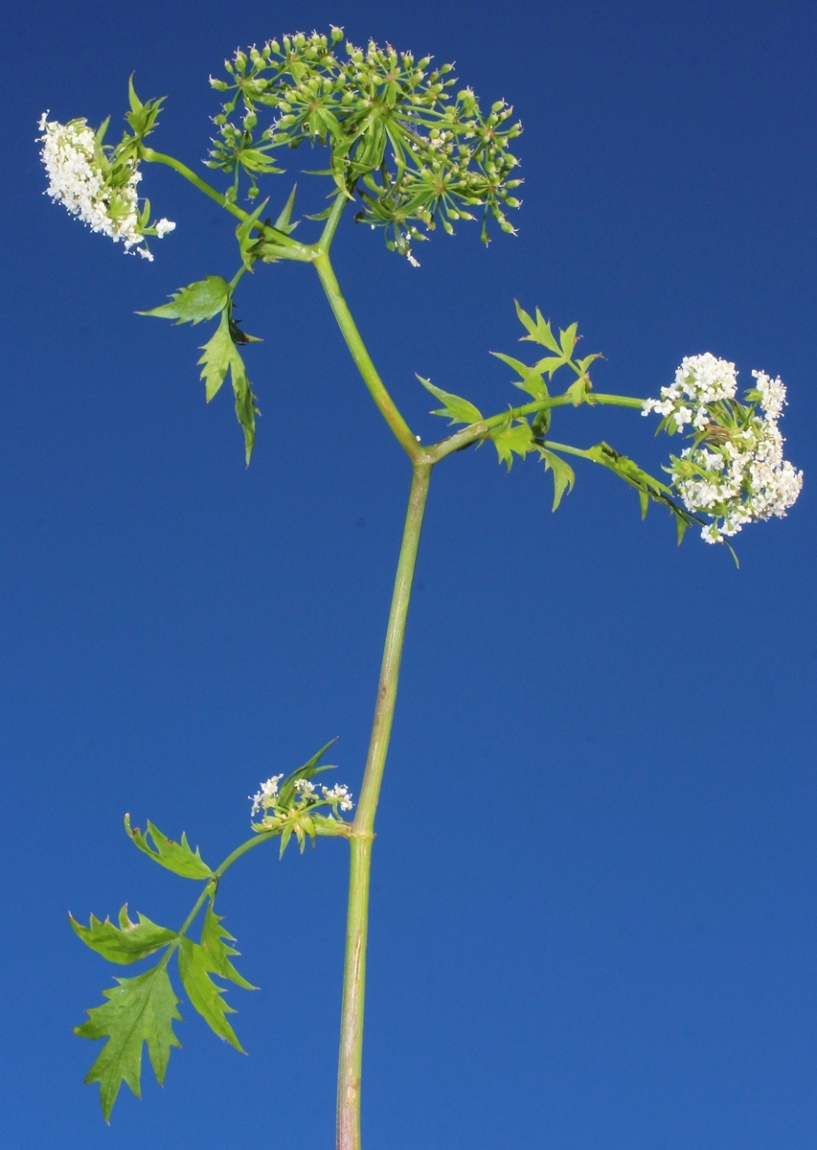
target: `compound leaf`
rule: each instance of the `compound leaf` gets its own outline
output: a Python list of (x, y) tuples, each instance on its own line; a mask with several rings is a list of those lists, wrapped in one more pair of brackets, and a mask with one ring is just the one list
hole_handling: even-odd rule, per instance
[(160, 865), (183, 877), (202, 880), (212, 877), (213, 872), (201, 858), (198, 847), (192, 851), (183, 832), (179, 843), (168, 838), (151, 822), (147, 821), (147, 829), (144, 833), (138, 828), (131, 828), (129, 815), (125, 815), (125, 829), (137, 847)]
[(188, 322), (194, 324), (211, 319), (226, 307), (230, 294), (229, 284), (220, 276), (208, 276), (203, 280), (195, 282), (173, 293), (171, 302), (148, 311), (137, 312), (137, 314), (175, 320), (177, 325)]
[(460, 423), (468, 425), (479, 422), (484, 418), (477, 407), (465, 399), (437, 387), (424, 378), (417, 376), (420, 383), (430, 392), (444, 404), (443, 408), (434, 410), (430, 413), (449, 418), (451, 424)]
[(245, 1052), (227, 1019), (225, 1014), (235, 1012), (221, 997), (226, 992), (210, 978), (206, 953), (200, 945), (182, 936), (180, 941), (179, 958), (179, 970), (185, 990), (193, 1006), (218, 1036), (227, 1041), (241, 1052)]
[(76, 921), (69, 912), (69, 920), (75, 932), (87, 946), (112, 962), (119, 964), (128, 964), (138, 961), (174, 941), (177, 936), (175, 932), (154, 923), (140, 913), (136, 924), (129, 919), (126, 903), (119, 912), (119, 927), (115, 926), (107, 916), (103, 922), (91, 915), (88, 927)]
[(222, 925), (222, 916), (216, 915), (211, 901), (207, 906), (201, 936), (201, 947), (204, 953), (207, 970), (231, 981), (242, 988), (250, 990), (258, 989), (240, 975), (230, 960), (230, 956), (240, 955), (237, 950), (228, 944), (237, 941)]
[(85, 1078), (85, 1084), (98, 1082), (100, 1086), (100, 1099), (105, 1119), (108, 1122), (122, 1082), (126, 1083), (137, 1097), (141, 1097), (141, 1064), (143, 1043), (147, 1041), (150, 1060), (159, 1083), (163, 1085), (171, 1047), (181, 1045), (173, 1031), (173, 1020), (183, 1021), (177, 1010), (178, 1003), (164, 965), (160, 965), (132, 979), (115, 979), (119, 985), (102, 993), (108, 1002), (87, 1011), (89, 1020), (74, 1029), (76, 1035), (92, 1039), (107, 1038), (106, 1043)]

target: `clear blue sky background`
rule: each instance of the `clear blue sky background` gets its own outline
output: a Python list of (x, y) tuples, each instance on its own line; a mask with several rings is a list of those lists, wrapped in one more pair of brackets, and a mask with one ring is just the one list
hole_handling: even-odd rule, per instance
[[(265, 338), (246, 353), (264, 415), (249, 472), (226, 391), (206, 408), (195, 365), (202, 333), (136, 317), (181, 284), (236, 267), (229, 220), (169, 171), (148, 169), (142, 188), (178, 227), (146, 264), (92, 235), (47, 200), (34, 138), (39, 113), (120, 122), (132, 69), (142, 96), (169, 95), (156, 145), (194, 164), (204, 155), (217, 103), (206, 82), (231, 50), (288, 31), (342, 24), (355, 42), (373, 38), (449, 61), (485, 102), (506, 96), (524, 121), (521, 232), (482, 249), (474, 225), (421, 246), (419, 271), (384, 250), (380, 236), (345, 221), (336, 243), (337, 270), (382, 375), (424, 440), (443, 432), (413, 372), (498, 411), (516, 394), (489, 350), (515, 351), (514, 296), (563, 325), (578, 319), (589, 350), (603, 350), (596, 386), (646, 397), (670, 379), (682, 355), (708, 351), (786, 380), (788, 456), (807, 472), (805, 491), (788, 519), (748, 529), (737, 540), (742, 567), (691, 534), (680, 549), (660, 508), (640, 523), (636, 496), (606, 472), (580, 468), (575, 493), (551, 516), (551, 483), (532, 462), (505, 475), (488, 449), (450, 458), (434, 476), (376, 844), (364, 1104), (367, 1150), (805, 1150), (817, 1144), (817, 1013), (814, 520), (815, 444), (815, 8), (807, 2), (356, 2), (70, 4), (31, 0), (6, 16), (0, 59), (5, 77), (0, 448), (3, 1004), (1, 1143), (10, 1149), (331, 1146), (346, 874), (344, 845), (325, 841), (302, 857), (258, 850), (228, 876), (220, 900), (258, 993), (229, 992), (247, 1059), (217, 1041), (188, 1005), (163, 1092), (146, 1069), (141, 1103), (124, 1088), (109, 1130), (82, 1078), (97, 1048), (71, 1035), (112, 972), (71, 934), (65, 916), (114, 913), (123, 902), (171, 926), (185, 915), (193, 886), (150, 865), (124, 838), (122, 813), (189, 835), (215, 861), (247, 834), (249, 793), (270, 773), (292, 769), (335, 734), (339, 778), (358, 791), (409, 473), (355, 373), (313, 274), (302, 266), (262, 267), (238, 296), (246, 329)], [(668, 447), (636, 413), (580, 410), (560, 418), (559, 437), (587, 445), (602, 438), (658, 469)]]

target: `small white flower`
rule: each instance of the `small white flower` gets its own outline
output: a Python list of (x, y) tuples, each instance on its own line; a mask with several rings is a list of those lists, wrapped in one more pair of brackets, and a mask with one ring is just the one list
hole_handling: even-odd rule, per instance
[(302, 797), (306, 797), (315, 793), (315, 786), (310, 780), (302, 778), (295, 781), (294, 788)]
[(274, 805), (274, 801), (278, 794), (278, 789), (279, 783), (283, 776), (282, 774), (278, 774), (261, 783), (259, 791), (253, 796), (249, 796), (253, 804), (251, 814), (252, 815), (263, 808)]
[(405, 252), (408, 261), (412, 267), (419, 268), (420, 264), (418, 260), (414, 257), (410, 249)]
[(176, 228), (176, 223), (165, 218), (161, 218), (155, 225), (157, 236), (158, 238), (162, 238), (167, 234)]
[(330, 788), (322, 787), (322, 792), (324, 797), (328, 802), (337, 803), (341, 810), (350, 810), (353, 806), (352, 796), (345, 784), (337, 784)]

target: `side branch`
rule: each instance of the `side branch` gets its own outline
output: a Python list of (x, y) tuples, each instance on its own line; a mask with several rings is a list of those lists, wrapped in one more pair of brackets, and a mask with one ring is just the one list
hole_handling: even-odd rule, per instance
[[(565, 394), (558, 396), (550, 397), (546, 400), (532, 402), (516, 408), (509, 408), (504, 412), (469, 425), (438, 443), (424, 449), (425, 458), (432, 463), (436, 463), (453, 453), (467, 447), (490, 434), (491, 430), (504, 424), (508, 421), (557, 407), (576, 405), (572, 395)], [(591, 392), (584, 401), (590, 405), (607, 405), (643, 409), (644, 400), (633, 397)]]
[(413, 463), (418, 464), (425, 462), (425, 454), (384, 385), (365, 346), (341, 291), (327, 253), (323, 250), (313, 261), (331, 308), (355, 363), (375, 403), (392, 432)]

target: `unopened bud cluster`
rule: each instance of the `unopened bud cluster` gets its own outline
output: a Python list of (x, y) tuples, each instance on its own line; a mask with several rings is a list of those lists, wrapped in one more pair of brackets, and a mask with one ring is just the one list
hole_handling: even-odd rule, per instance
[(737, 374), (734, 364), (707, 353), (684, 358), (671, 385), (661, 388), (660, 398), (645, 401), (643, 415), (655, 412), (663, 416), (660, 428), (672, 434), (685, 430), (694, 442), (671, 460), (670, 472), (675, 489), (689, 512), (708, 514), (712, 519), (701, 531), (703, 539), (710, 543), (723, 542), (725, 537), (735, 535), (749, 522), (784, 516), (801, 492), (803, 477), (783, 455), (784, 440), (777, 425), (786, 401), (786, 387), (779, 378), (772, 380), (765, 372), (753, 371), (757, 386), (746, 391), (743, 403), (737, 400)]
[[(331, 171), (338, 186), (361, 200), (358, 221), (385, 228), (388, 246), (416, 262), (410, 252), (413, 239), (426, 238), (417, 228), (433, 229), (438, 221), (449, 234), (458, 220), (474, 220), (473, 208), (483, 209), (483, 239), (488, 242), (487, 219), (492, 216), (503, 231), (515, 231), (503, 210), (520, 206), (513, 193), (522, 181), (509, 177), (519, 161), (509, 152), (509, 143), (521, 132), (521, 124), (511, 122), (512, 108), (498, 100), (484, 116), (474, 93), (468, 87), (452, 97), (451, 64), (431, 69), (431, 57), (421, 58), (370, 42), (366, 51), (347, 42), (344, 57), (335, 54), (344, 35), (335, 27), (328, 36), (298, 34), (235, 54), (225, 65), (230, 80), (210, 79), (214, 89), (233, 93), (215, 119), (221, 133), (210, 154), (209, 166), (229, 172), (245, 170), (251, 181), (250, 195), (257, 191), (256, 176), (277, 171), (269, 154), (280, 147), (294, 148), (305, 141), (329, 146)], [(274, 109), (277, 117), (256, 136), (259, 107)], [(241, 101), (244, 115), (238, 124), (231, 118)]]

